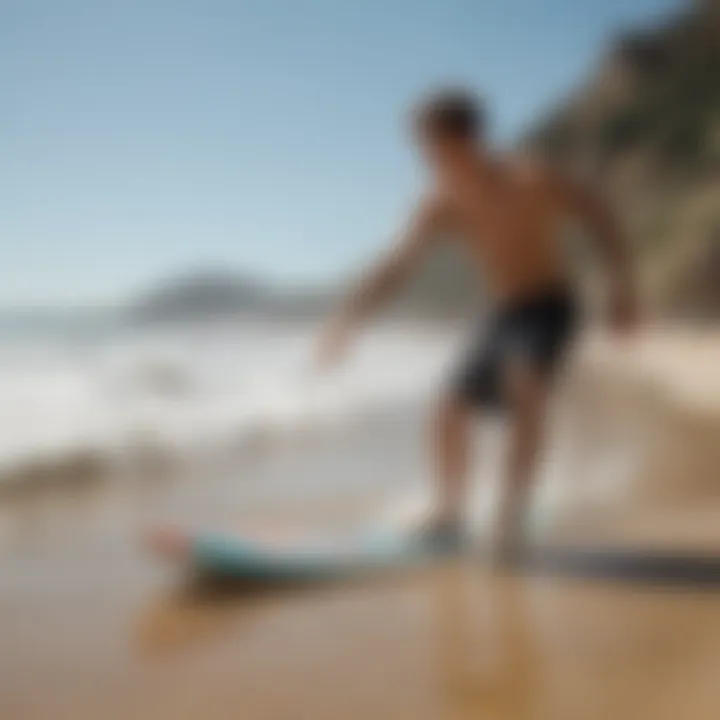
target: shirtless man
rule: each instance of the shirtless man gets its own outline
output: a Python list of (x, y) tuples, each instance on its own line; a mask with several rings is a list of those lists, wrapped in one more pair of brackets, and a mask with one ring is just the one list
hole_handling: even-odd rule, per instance
[(494, 304), (484, 335), (460, 365), (437, 408), (433, 425), (435, 464), (437, 471), (437, 507), (426, 529), (433, 541), (454, 543), (459, 536), (460, 518), (466, 492), (471, 419), (473, 412), (501, 403), (509, 411), (511, 432), (504, 491), (499, 520), (499, 551), (520, 550), (528, 493), (541, 443), (545, 409), (553, 375), (564, 356), (577, 326), (577, 306), (570, 287), (566, 262), (558, 237), (559, 225), (570, 218), (580, 222), (597, 244), (605, 261), (609, 295), (608, 316), (613, 328), (624, 331), (632, 326), (636, 316), (634, 284), (627, 249), (612, 213), (598, 197), (548, 169), (490, 155), (485, 143), (483, 110), (473, 98), (461, 92), (444, 91), (424, 102), (414, 115), (414, 133), (423, 156), (432, 173), (433, 183), (395, 247), (369, 271), (322, 336), (319, 361), (327, 367), (340, 359), (356, 329), (392, 294), (434, 244), (450, 239), (462, 243), (472, 264), (489, 290)]

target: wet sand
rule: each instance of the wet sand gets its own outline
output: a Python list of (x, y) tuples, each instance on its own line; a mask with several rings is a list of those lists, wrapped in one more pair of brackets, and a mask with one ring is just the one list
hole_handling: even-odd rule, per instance
[(150, 566), (141, 553), (109, 546), (23, 564), (4, 574), (0, 711), (3, 718), (413, 718), (605, 718), (610, 717), (715, 718), (720, 708), (716, 682), (720, 668), (719, 599), (713, 594), (642, 589), (620, 584), (494, 575), (473, 564), (459, 564), (365, 584), (298, 589), (221, 592), (186, 585)]
[[(176, 472), (103, 481), (5, 499), (0, 506), (0, 717), (12, 720), (146, 718), (157, 720), (187, 718), (259, 720), (521, 718), (717, 718), (720, 714), (717, 680), (720, 675), (720, 595), (695, 588), (649, 588), (629, 583), (501, 574), (472, 559), (371, 581), (301, 588), (208, 588), (151, 559), (138, 542), (139, 530), (153, 517), (176, 517), (231, 527), (262, 519), (265, 524), (363, 522), (385, 492), (380, 468), (402, 466), (411, 474), (423, 465), (417, 426), (387, 415), (373, 423), (374, 433), (337, 430), (332, 453), (309, 437), (242, 460), (231, 453)], [(635, 547), (690, 545), (715, 552), (720, 541), (710, 473), (700, 478), (716, 452), (707, 423), (716, 422), (710, 411), (680, 413), (662, 390), (664, 412), (659, 427), (689, 429), (672, 446), (672, 454), (688, 452), (671, 463), (652, 453), (632, 491), (592, 512), (595, 524), (566, 525), (564, 538), (610, 537)], [(697, 483), (671, 474), (695, 457)], [(682, 486), (686, 503), (673, 504), (663, 489)], [(654, 486), (645, 474), (654, 468), (663, 475)], [(347, 466), (350, 451), (367, 462)], [(343, 473), (336, 488), (326, 482), (333, 473)], [(382, 424), (396, 428), (391, 437)]]

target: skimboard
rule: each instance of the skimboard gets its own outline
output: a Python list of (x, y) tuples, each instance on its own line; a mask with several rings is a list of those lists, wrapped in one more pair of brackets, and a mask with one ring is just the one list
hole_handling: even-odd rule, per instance
[(155, 551), (162, 556), (179, 561), (204, 574), (213, 576), (273, 582), (322, 580), (430, 564), (461, 551), (458, 547), (433, 545), (409, 530), (372, 529), (349, 537), (297, 538), (280, 542), (239, 534), (219, 532), (190, 532), (161, 530), (160, 540), (153, 543)]

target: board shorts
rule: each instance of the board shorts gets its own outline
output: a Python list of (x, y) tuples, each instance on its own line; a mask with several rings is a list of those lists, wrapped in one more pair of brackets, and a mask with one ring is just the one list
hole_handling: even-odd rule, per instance
[(578, 306), (572, 290), (564, 285), (558, 285), (513, 302), (497, 307), (482, 324), (482, 330), (471, 344), (469, 350), (451, 379), (451, 395), (470, 407), (502, 408), (506, 403), (506, 372), (508, 365), (519, 361), (550, 380), (565, 357), (574, 337), (578, 318)]

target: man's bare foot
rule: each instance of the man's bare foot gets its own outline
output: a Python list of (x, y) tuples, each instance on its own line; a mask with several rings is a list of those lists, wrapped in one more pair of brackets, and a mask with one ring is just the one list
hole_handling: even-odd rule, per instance
[(448, 517), (438, 514), (433, 514), (420, 521), (418, 525), (413, 529), (413, 534), (425, 545), (430, 549), (442, 552), (450, 552), (457, 551), (462, 546), (464, 539), (464, 528), (460, 519), (453, 516)]
[(164, 526), (151, 529), (145, 533), (145, 541), (150, 550), (156, 554), (166, 557), (172, 557), (178, 559), (182, 559), (188, 556), (190, 552), (192, 541), (191, 533), (181, 528), (173, 526)]
[(505, 534), (498, 538), (494, 550), (494, 555), (496, 564), (501, 567), (511, 569), (520, 567), (527, 558), (531, 548), (531, 544), (529, 539), (522, 526), (518, 526), (511, 531), (506, 531)]

